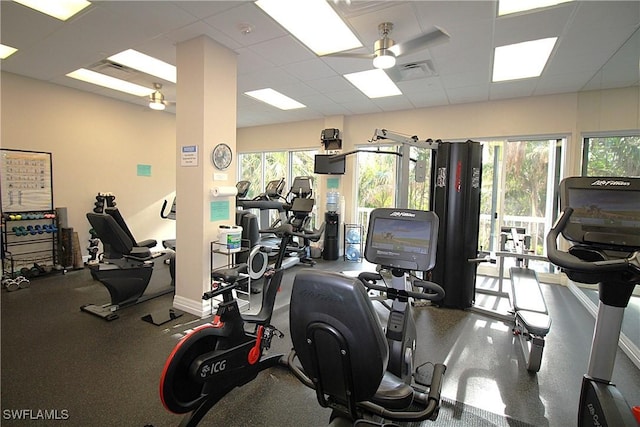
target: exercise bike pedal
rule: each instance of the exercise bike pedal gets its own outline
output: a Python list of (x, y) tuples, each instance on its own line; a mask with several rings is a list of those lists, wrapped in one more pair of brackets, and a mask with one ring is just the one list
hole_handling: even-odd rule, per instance
[(261, 350), (269, 350), (271, 343), (271, 341), (274, 336), (280, 339), (284, 337), (284, 333), (283, 333), (275, 327), (271, 325), (264, 326), (261, 343)]
[(419, 385), (426, 387), (430, 387), (433, 378), (434, 366), (431, 362), (427, 362), (417, 367), (413, 375), (414, 381)]

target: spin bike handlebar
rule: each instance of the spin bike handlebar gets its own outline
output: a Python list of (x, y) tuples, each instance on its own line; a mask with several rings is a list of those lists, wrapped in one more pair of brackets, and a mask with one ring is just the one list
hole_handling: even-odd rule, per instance
[(546, 239), (547, 247), (547, 256), (550, 261), (556, 265), (571, 271), (590, 273), (623, 272), (623, 271), (634, 270), (640, 273), (640, 251), (633, 252), (629, 257), (593, 262), (583, 260), (567, 252), (560, 251), (557, 246), (557, 239), (568, 223), (573, 212), (572, 208), (568, 207), (562, 213), (560, 217), (548, 234)]
[(389, 298), (393, 299), (397, 299), (401, 301), (405, 301), (409, 298), (419, 299), (433, 301), (438, 301), (443, 299), (445, 295), (444, 289), (439, 285), (433, 282), (421, 280), (414, 280), (413, 285), (421, 288), (429, 292), (416, 292), (397, 289), (379, 285), (374, 282), (383, 278), (379, 273), (363, 272), (359, 274), (358, 278), (366, 288), (386, 293)]

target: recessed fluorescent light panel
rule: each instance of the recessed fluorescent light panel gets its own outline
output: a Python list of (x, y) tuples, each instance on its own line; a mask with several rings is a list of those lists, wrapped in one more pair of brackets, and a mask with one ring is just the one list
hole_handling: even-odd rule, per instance
[(301, 108), (305, 108), (306, 106), (270, 88), (263, 89), (245, 92), (245, 94), (253, 98), (284, 110), (288, 110)]
[(493, 76), (492, 81), (496, 82), (536, 77), (540, 76), (557, 41), (557, 37), (543, 39), (502, 46), (495, 48), (494, 59)]
[(0, 44), (0, 59), (4, 59), (8, 57), (17, 51), (18, 49), (6, 45)]
[(565, 3), (574, 0), (499, 0), (498, 12), (498, 16), (527, 11), (530, 10), (554, 6), (558, 4)]
[(16, 2), (23, 5), (63, 21), (65, 21), (91, 4), (89, 1), (85, 0), (13, 0)]
[(155, 76), (170, 82), (176, 83), (177, 79), (176, 67), (170, 64), (132, 49), (129, 49), (109, 57), (108, 59), (119, 64), (138, 70), (150, 75)]
[(352, 49), (362, 47), (362, 44), (326, 0), (257, 0), (256, 4), (288, 31), (319, 56)]
[(378, 98), (399, 95), (403, 94), (400, 90), (382, 69), (371, 70), (343, 75), (346, 78), (369, 98)]
[(73, 78), (90, 83), (116, 90), (138, 96), (147, 96), (154, 92), (155, 88), (149, 88), (99, 73), (82, 68), (67, 74), (67, 76)]

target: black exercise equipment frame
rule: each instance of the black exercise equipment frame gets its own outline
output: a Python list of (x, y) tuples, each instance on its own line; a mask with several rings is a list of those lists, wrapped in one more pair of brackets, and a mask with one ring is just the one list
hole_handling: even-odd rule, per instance
[[(208, 300), (219, 295), (223, 298), (212, 321), (195, 329), (180, 340), (166, 361), (160, 381), (160, 398), (166, 409), (177, 414), (189, 413), (179, 425), (186, 427), (195, 427), (211, 408), (230, 391), (255, 379), (261, 371), (278, 365), (283, 355), (265, 356), (264, 351), (268, 349), (273, 336), (283, 337), (282, 333), (270, 324), (276, 297), (283, 275), (282, 262), (287, 252), (287, 243), (293, 236), (304, 237), (304, 233), (295, 233), (291, 225), (286, 224), (274, 230), (282, 236), (275, 265), (266, 272), (260, 312), (253, 314), (241, 314), (232, 290), (248, 281), (247, 264), (242, 264), (232, 268), (219, 269), (212, 272), (212, 278), (219, 284), (218, 288), (204, 293), (203, 299)], [(253, 332), (247, 332), (244, 327), (247, 323), (254, 326)]]
[[(599, 306), (596, 319), (587, 373), (583, 376), (578, 411), (578, 426), (616, 426), (637, 427), (638, 423), (624, 398), (611, 381), (624, 312), (635, 286), (640, 283), (640, 247), (634, 242), (640, 242), (640, 234), (629, 236), (629, 224), (640, 222), (637, 206), (640, 192), (640, 178), (583, 177), (572, 177), (562, 180), (560, 187), (562, 214), (547, 236), (548, 259), (562, 269), (570, 279), (584, 283), (598, 284)], [(566, 252), (558, 250), (557, 239), (560, 233), (575, 245)], [(617, 202), (628, 203), (628, 206), (607, 205), (608, 198), (612, 193)], [(581, 191), (588, 191), (588, 195), (579, 203), (574, 195)], [(635, 200), (635, 207), (629, 208)], [(608, 192), (606, 198), (601, 195)]]

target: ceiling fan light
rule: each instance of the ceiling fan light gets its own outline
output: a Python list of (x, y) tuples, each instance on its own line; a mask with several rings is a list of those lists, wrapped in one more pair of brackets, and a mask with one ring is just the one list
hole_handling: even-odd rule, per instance
[(165, 105), (161, 102), (150, 101), (149, 103), (149, 107), (154, 110), (161, 111), (165, 109)]
[(164, 97), (162, 93), (158, 91), (154, 91), (150, 96), (149, 107), (154, 110), (161, 111), (165, 109)]
[(378, 52), (377, 53), (373, 60), (373, 67), (380, 69), (387, 69), (393, 67), (396, 63), (396, 59), (394, 54), (385, 49)]

